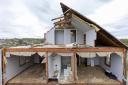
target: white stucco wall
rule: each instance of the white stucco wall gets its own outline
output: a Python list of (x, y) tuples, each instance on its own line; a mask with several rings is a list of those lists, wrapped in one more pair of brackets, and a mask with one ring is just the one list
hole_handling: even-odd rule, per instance
[(95, 29), (93, 29), (86, 32), (86, 45), (93, 46), (95, 45), (96, 35)]
[(7, 58), (7, 63), (6, 72), (7, 76), (6, 74), (7, 81), (14, 77), (15, 76), (19, 73), (26, 69), (27, 68), (31, 65), (33, 64), (33, 62), (29, 63), (24, 64), (26, 65), (20, 66), (19, 63), (19, 57), (17, 56), (14, 56)]
[(52, 28), (51, 30), (46, 33), (46, 43), (55, 44), (55, 28)]
[(2, 85), (2, 59), (1, 48), (0, 51), (0, 85)]

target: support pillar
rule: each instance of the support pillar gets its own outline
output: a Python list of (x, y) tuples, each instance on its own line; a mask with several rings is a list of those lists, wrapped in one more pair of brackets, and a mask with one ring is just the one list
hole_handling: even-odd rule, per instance
[(47, 51), (45, 55), (46, 59), (46, 83), (48, 83), (48, 53)]

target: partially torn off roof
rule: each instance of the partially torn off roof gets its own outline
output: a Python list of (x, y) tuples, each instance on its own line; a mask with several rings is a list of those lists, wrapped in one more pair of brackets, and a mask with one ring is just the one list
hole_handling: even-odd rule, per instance
[[(74, 15), (78, 16), (78, 17), (86, 22), (87, 22), (93, 26), (94, 26), (100, 29), (101, 30), (97, 31), (97, 40), (102, 41), (104, 43), (109, 44), (107, 45), (112, 45), (117, 47), (121, 47), (128, 48), (128, 47), (119, 40), (112, 35), (100, 26), (91, 20), (84, 16), (78, 12), (67, 6), (62, 3), (60, 3), (62, 8), (63, 13), (64, 15), (69, 11), (73, 13)], [(97, 41), (96, 42), (97, 44)]]

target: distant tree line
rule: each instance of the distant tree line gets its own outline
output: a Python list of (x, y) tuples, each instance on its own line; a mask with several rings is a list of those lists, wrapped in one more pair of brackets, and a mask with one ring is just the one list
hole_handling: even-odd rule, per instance
[(43, 44), (44, 43), (44, 39), (40, 38), (24, 38), (20, 39), (16, 38), (12, 38), (14, 39), (0, 39), (0, 48), (7, 47), (19, 46), (23, 46), (37, 44)]

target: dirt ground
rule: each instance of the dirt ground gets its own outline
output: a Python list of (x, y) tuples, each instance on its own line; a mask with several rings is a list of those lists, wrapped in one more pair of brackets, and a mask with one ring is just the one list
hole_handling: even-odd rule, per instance
[(79, 82), (92, 83), (120, 83), (116, 80), (110, 79), (110, 78), (106, 76), (103, 69), (97, 66), (98, 67), (89, 67), (91, 66), (87, 67), (83, 66), (82, 65), (78, 67), (78, 73), (77, 71), (78, 75), (78, 80)]
[(19, 82), (24, 83), (42, 83), (46, 82), (45, 77), (45, 70), (42, 64), (35, 64), (29, 68), (14, 78), (7, 83), (21, 83)]

